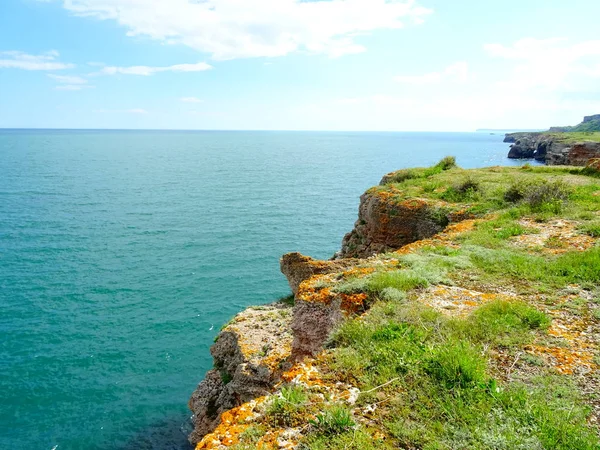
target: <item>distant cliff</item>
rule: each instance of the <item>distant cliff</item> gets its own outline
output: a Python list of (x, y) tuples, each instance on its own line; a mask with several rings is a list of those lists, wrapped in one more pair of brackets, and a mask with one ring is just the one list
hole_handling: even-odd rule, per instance
[(507, 158), (516, 159), (533, 159), (544, 162), (550, 165), (565, 165), (586, 166), (591, 159), (600, 158), (600, 115), (585, 116), (583, 122), (576, 126), (562, 127), (553, 127), (547, 132), (525, 133), (527, 132), (511, 133), (506, 135), (504, 142), (512, 144)]

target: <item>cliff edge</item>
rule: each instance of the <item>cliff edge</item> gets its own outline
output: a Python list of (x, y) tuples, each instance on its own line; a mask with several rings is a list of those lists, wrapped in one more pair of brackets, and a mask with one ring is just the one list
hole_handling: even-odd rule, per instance
[(331, 261), (319, 261), (295, 252), (283, 256), (280, 264), (294, 294), (294, 301), (247, 309), (224, 327), (211, 350), (215, 363), (189, 401), (196, 427), (189, 440), (199, 449), (335, 449), (450, 448), (531, 448), (594, 449), (599, 447), (600, 329), (600, 159), (583, 169), (534, 167), (462, 170), (449, 158), (432, 167), (392, 172), (361, 198), (357, 225), (344, 239), (341, 252)]

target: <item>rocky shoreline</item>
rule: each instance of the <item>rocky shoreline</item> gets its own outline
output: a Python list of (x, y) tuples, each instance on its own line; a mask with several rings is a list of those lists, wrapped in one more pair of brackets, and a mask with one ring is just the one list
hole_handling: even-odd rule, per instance
[[(596, 139), (592, 139), (596, 129), (600, 129), (600, 115), (586, 116), (581, 124), (575, 127), (553, 127), (547, 132), (522, 132), (506, 134), (504, 142), (512, 144), (507, 157), (513, 159), (531, 159), (551, 165), (586, 166), (590, 160), (600, 157), (600, 142)], [(584, 133), (577, 130), (591, 130)]]

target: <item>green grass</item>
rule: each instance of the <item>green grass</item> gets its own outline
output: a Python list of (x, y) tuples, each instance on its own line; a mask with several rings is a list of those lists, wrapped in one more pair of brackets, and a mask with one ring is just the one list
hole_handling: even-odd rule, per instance
[[(529, 379), (527, 386), (518, 382), (506, 384), (494, 379), (487, 371), (487, 350), (500, 346), (510, 350), (530, 341), (533, 333), (543, 333), (549, 322), (547, 316), (529, 305), (517, 302), (494, 302), (479, 308), (473, 316), (463, 319), (448, 319), (423, 306), (376, 303), (363, 320), (346, 322), (337, 332), (330, 366), (332, 379), (350, 381), (367, 393), (359, 398), (359, 404), (370, 404), (384, 398), (388, 399), (375, 420), (393, 440), (386, 442), (393, 448), (509, 448), (598, 449), (598, 438), (585, 422), (590, 410), (583, 405), (576, 387), (566, 378), (554, 375), (545, 375)], [(351, 434), (343, 433), (335, 440), (315, 440), (308, 436), (309, 448), (342, 449), (351, 442)], [(387, 448), (371, 439), (364, 429), (360, 439), (376, 448)]]
[(296, 426), (303, 423), (304, 419), (304, 408), (308, 400), (308, 396), (306, 392), (302, 387), (294, 385), (281, 388), (280, 395), (274, 397), (271, 403), (267, 408), (266, 415), (270, 423), (277, 426), (288, 427)]
[(318, 435), (325, 436), (338, 435), (350, 431), (356, 424), (349, 409), (345, 406), (340, 404), (334, 404), (324, 409), (324, 411), (316, 415), (315, 419), (310, 421), (313, 433)]
[(600, 132), (596, 131), (589, 132), (583, 131), (578, 132), (568, 132), (560, 133), (548, 132), (543, 134), (548, 136), (558, 141), (566, 143), (574, 143), (587, 141), (596, 142), (600, 142)]

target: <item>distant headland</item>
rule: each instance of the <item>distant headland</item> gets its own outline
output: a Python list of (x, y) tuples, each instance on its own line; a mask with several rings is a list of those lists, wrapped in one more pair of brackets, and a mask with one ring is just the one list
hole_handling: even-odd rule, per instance
[(600, 114), (584, 116), (583, 122), (574, 126), (563, 126), (551, 127), (548, 131), (534, 132), (523, 132), (507, 133), (503, 142), (512, 144), (507, 158), (516, 159), (533, 159), (544, 162), (549, 165), (565, 165), (584, 166), (594, 159), (600, 158)]

